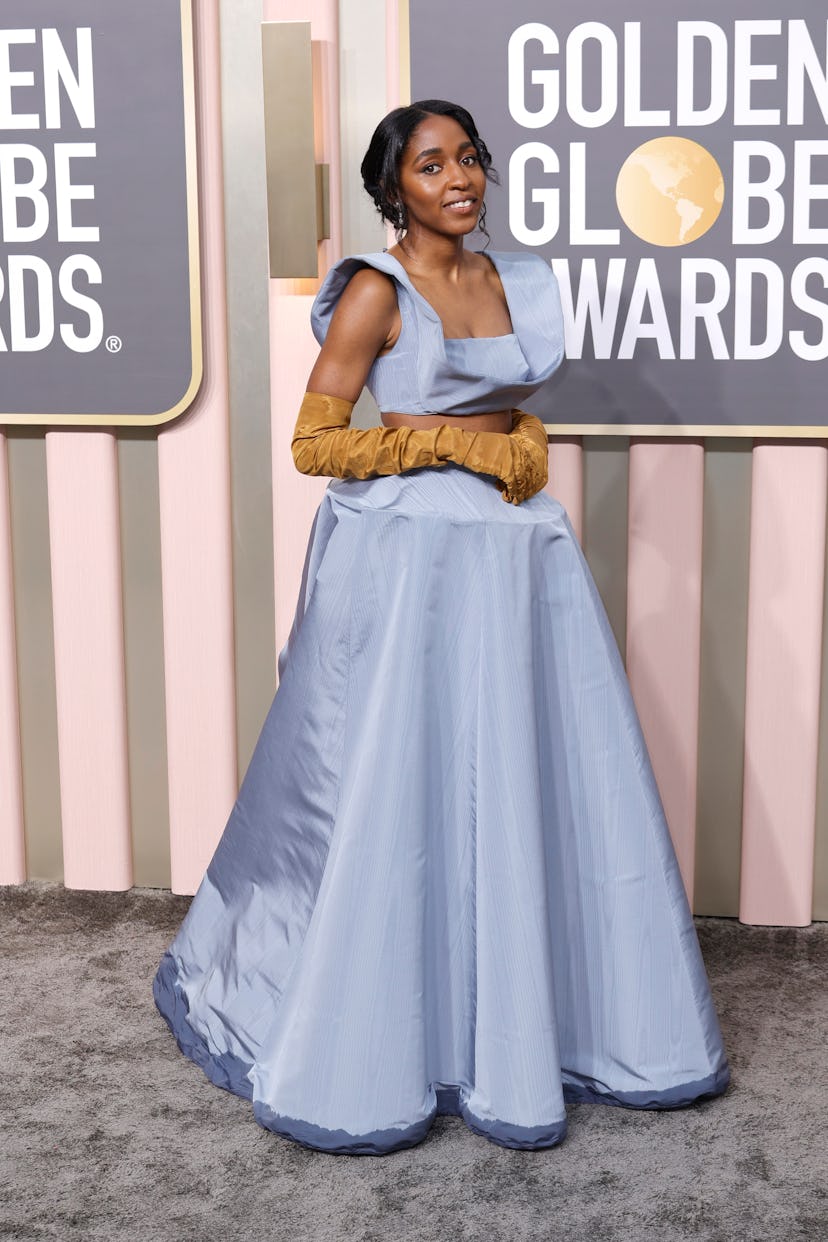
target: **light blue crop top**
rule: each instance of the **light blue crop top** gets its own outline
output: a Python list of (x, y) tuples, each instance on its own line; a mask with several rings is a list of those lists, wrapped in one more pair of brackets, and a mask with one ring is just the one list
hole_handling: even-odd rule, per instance
[(395, 278), (402, 327), (394, 348), (374, 361), (366, 382), (381, 412), (468, 415), (518, 407), (549, 378), (564, 358), (564, 332), (557, 281), (549, 265), (539, 256), (523, 253), (486, 253), (496, 267), (503, 286), (513, 329), (511, 334), (496, 337), (445, 339), (439, 314), (415, 288), (401, 263), (385, 251), (346, 258), (338, 262), (328, 273), (312, 306), (311, 325), (317, 340), (323, 343), (339, 297), (356, 270), (368, 265)]

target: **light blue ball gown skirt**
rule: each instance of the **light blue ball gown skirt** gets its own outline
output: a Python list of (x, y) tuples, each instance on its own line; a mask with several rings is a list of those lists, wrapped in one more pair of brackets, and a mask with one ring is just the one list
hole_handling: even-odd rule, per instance
[(565, 1136), (567, 1101), (595, 1101), (638, 1108), (675, 1108), (724, 1091), (730, 1076), (697, 938), (622, 663), (595, 586), (561, 505), (543, 493), (517, 507), (504, 503), (493, 481), (451, 466), (366, 481), (332, 482), (315, 517), (293, 631), (280, 659), (280, 685), (224, 835), (155, 980), (155, 1000), (182, 1049), (216, 1084), (250, 1099), (258, 1122), (281, 1135), (328, 1152), (381, 1154), (422, 1141), (438, 1112), (459, 1114), (473, 1131), (509, 1148), (553, 1146)]

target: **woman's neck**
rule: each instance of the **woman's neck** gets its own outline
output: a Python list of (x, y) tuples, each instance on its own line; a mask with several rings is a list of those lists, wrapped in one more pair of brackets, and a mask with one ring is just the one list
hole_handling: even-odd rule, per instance
[(468, 259), (463, 244), (463, 237), (455, 238), (429, 235), (425, 236), (408, 233), (391, 249), (398, 252), (405, 266), (413, 271), (427, 270), (430, 275), (440, 274), (448, 279), (457, 278)]

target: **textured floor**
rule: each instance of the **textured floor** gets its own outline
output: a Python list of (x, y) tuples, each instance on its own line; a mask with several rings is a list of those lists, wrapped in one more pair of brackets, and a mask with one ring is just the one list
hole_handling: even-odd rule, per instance
[(470, 1133), (458, 1118), (439, 1118), (423, 1145), (384, 1157), (339, 1157), (310, 1152), (257, 1127), (247, 1103), (215, 1088), (180, 1054), (151, 1002), (151, 981), (158, 960), (187, 908), (188, 899), (143, 889), (119, 895), (71, 892), (52, 884), (0, 889), (3, 966), (0, 983), (0, 1238), (204, 1242), (209, 1239), (254, 1239), (258, 1242), (443, 1242), (450, 1239), (666, 1242), (701, 1239), (717, 1242), (828, 1242), (828, 1066), (825, 1052), (828, 1011), (828, 924), (800, 931), (746, 928), (730, 920), (698, 920), (698, 928), (731, 1060), (734, 1082), (724, 1098), (676, 1113), (642, 1113), (590, 1105), (571, 1107), (569, 1137), (561, 1147), (533, 1154), (499, 1148)]

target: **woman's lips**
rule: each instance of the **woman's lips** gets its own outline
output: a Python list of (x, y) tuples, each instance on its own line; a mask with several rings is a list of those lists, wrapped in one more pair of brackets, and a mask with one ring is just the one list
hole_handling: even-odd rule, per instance
[(449, 210), (456, 214), (466, 214), (474, 210), (477, 206), (477, 202), (476, 198), (468, 198), (470, 199), (458, 200), (446, 204), (445, 209)]

